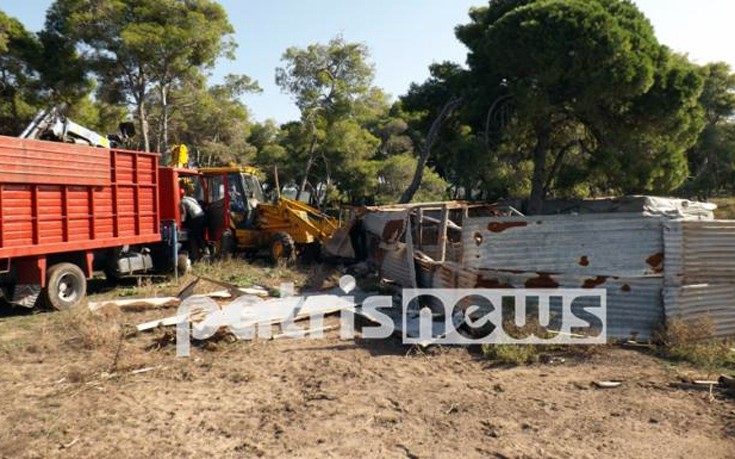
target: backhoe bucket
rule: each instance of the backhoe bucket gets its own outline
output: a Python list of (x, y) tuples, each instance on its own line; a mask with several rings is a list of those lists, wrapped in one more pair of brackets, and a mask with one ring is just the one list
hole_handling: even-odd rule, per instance
[(350, 232), (353, 223), (351, 222), (336, 229), (332, 236), (328, 239), (324, 245), (324, 250), (328, 256), (350, 259), (355, 259), (355, 253), (351, 243)]

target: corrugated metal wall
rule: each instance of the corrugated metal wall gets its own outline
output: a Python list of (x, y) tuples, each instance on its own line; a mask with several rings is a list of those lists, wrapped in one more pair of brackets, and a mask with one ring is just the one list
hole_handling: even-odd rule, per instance
[(683, 284), (689, 284), (707, 282), (724, 282), (731, 283), (735, 274), (735, 221), (724, 221), (720, 220), (700, 221), (673, 220), (666, 222), (664, 230), (664, 239), (666, 258), (666, 275), (668, 283)]
[(615, 213), (609, 214), (557, 215), (551, 216), (470, 218), (463, 223), (462, 250), (462, 264), (446, 264), (434, 270), (434, 286), (474, 288), (605, 288), (607, 292), (607, 332), (610, 337), (648, 339), (664, 325), (664, 310), (661, 292), (663, 288), (664, 248), (662, 233), (664, 219), (660, 217), (647, 217), (637, 213)]
[(463, 268), (456, 264), (445, 263), (434, 270), (433, 277), (433, 286), (439, 288), (547, 288), (605, 288), (607, 293), (607, 332), (610, 337), (623, 338), (648, 339), (661, 328), (664, 322), (664, 311), (661, 294), (664, 279), (660, 276), (636, 277), (631, 278), (602, 276), (591, 277), (561, 274), (515, 273), (491, 270), (476, 270)]
[[(461, 222), (461, 255), (457, 260), (440, 263), (417, 254), (416, 276), (421, 287), (450, 288), (605, 288), (607, 293), (609, 337), (648, 339), (664, 327), (667, 318), (679, 317), (690, 319), (708, 316), (715, 322), (716, 336), (735, 336), (735, 221), (695, 220), (678, 220), (639, 213), (612, 213), (607, 214), (558, 215), (533, 217), (468, 217)], [(372, 233), (380, 238), (381, 274), (410, 288), (412, 267), (406, 244), (389, 241), (393, 231), (387, 231), (388, 226), (405, 229), (394, 217), (408, 217), (397, 213), (389, 217), (377, 215), (371, 225)]]
[(665, 272), (666, 277), (664, 299), (667, 317), (688, 320), (710, 317), (714, 323), (716, 336), (735, 336), (735, 221), (691, 221), (677, 220), (666, 222), (664, 229), (664, 240), (666, 257)]
[(663, 269), (662, 219), (654, 217), (645, 218), (638, 214), (588, 214), (584, 215), (570, 215), (527, 217), (471, 218), (463, 224), (463, 249), (462, 264), (471, 268), (588, 275), (609, 275), (633, 277), (646, 276), (660, 276)]

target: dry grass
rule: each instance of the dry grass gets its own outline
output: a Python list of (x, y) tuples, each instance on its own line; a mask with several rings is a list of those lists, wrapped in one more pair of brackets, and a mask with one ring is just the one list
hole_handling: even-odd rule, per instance
[[(174, 296), (197, 275), (243, 287), (258, 285), (267, 288), (276, 293), (282, 282), (293, 282), (297, 288), (318, 288), (334, 277), (334, 269), (324, 265), (298, 266), (272, 265), (260, 260), (248, 260), (236, 257), (194, 265), (191, 274), (179, 277), (177, 282), (173, 277), (159, 276), (135, 279), (124, 279), (119, 286), (106, 285), (102, 280), (95, 281), (102, 287), (91, 288), (90, 301), (98, 301), (116, 298), (134, 298)], [(207, 293), (217, 290), (221, 290), (222, 286), (203, 281), (195, 288), (195, 293)]]
[[(144, 321), (141, 316), (121, 311), (117, 308), (105, 308), (92, 312), (85, 307), (46, 315), (48, 332), (39, 340), (35, 340), (35, 346), (42, 343), (49, 348), (62, 347), (70, 352), (86, 354), (85, 365), (70, 365), (66, 376), (69, 381), (87, 380), (95, 375), (121, 373), (152, 365), (162, 357), (159, 351), (164, 345), (141, 345), (140, 340), (129, 339), (135, 332), (135, 324)], [(303, 267), (271, 266), (257, 261), (251, 262), (235, 257), (210, 263), (202, 263), (195, 265), (191, 274), (178, 279), (148, 278), (138, 282), (127, 280), (127, 285), (90, 296), (91, 302), (115, 298), (173, 296), (197, 276), (204, 277), (244, 287), (259, 285), (274, 291), (284, 282), (293, 282), (297, 288), (327, 288), (338, 279), (333, 269), (322, 265)], [(202, 280), (195, 286), (195, 293), (207, 293), (224, 289), (221, 285)], [(155, 311), (143, 312), (143, 317), (155, 318), (162, 315)], [(155, 337), (153, 344), (166, 341), (166, 336)], [(13, 343), (16, 348), (24, 343)], [(217, 340), (209, 340), (213, 346)]]
[(485, 344), (482, 346), (483, 356), (494, 363), (502, 365), (523, 365), (537, 362), (539, 358), (538, 346), (532, 345), (499, 344), (495, 345)]
[(134, 332), (135, 328), (126, 322), (124, 314), (113, 309), (104, 311), (104, 313), (94, 313), (83, 307), (57, 313), (59, 319), (54, 321), (56, 328), (50, 335), (60, 341), (62, 346), (73, 352), (84, 353), (87, 357), (87, 365), (85, 365), (85, 373), (90, 374), (102, 372), (110, 374), (129, 371), (151, 365), (156, 357), (153, 353), (145, 351), (136, 343), (131, 342), (128, 338)]
[(676, 361), (684, 361), (706, 370), (713, 372), (721, 370), (735, 370), (735, 352), (731, 351), (732, 343), (725, 340), (714, 340), (710, 339), (714, 332), (715, 328), (713, 320), (709, 317), (686, 321), (679, 319), (673, 319), (668, 321), (666, 329), (659, 337), (661, 344), (660, 350), (663, 356)]
[[(161, 310), (121, 312), (111, 308), (94, 315), (83, 309), (61, 312), (0, 318), (0, 358), (5, 360), (0, 377), (0, 387), (8, 396), (0, 416), (0, 457), (240, 457), (245, 456), (282, 457), (301, 456), (434, 457), (452, 456), (460, 444), (469, 457), (620, 457), (695, 456), (706, 446), (710, 458), (732, 456), (731, 402), (719, 400), (712, 402), (667, 388), (671, 378), (655, 357), (606, 346), (588, 361), (551, 368), (536, 366), (492, 370), (467, 350), (453, 347), (409, 359), (398, 339), (344, 341), (334, 331), (322, 340), (282, 340), (227, 343), (227, 336), (193, 345), (191, 358), (177, 358), (172, 346), (159, 342), (163, 329), (120, 339), (128, 323), (138, 323), (168, 314)], [(230, 276), (260, 284), (270, 282), (279, 268), (233, 262), (198, 267), (216, 278)], [(284, 280), (315, 288), (330, 286), (337, 274), (324, 267), (283, 269)], [(518, 362), (543, 361), (549, 347), (504, 346), (493, 349), (498, 359)], [(589, 389), (590, 380), (628, 379), (623, 387), (603, 393)], [(139, 292), (169, 294), (181, 285), (141, 285)], [(576, 441), (579, 431), (595, 431), (597, 442)], [(218, 286), (200, 281), (202, 291), (220, 290)], [(134, 374), (130, 371), (153, 366), (153, 371)], [(380, 438), (380, 442), (365, 442), (363, 438)]]
[[(608, 347), (599, 345), (567, 345), (541, 344), (537, 345), (525, 344), (483, 344), (482, 349), (483, 356), (496, 364), (503, 365), (523, 365), (535, 363), (539, 361), (552, 361), (556, 358), (564, 357), (578, 359), (587, 359)], [(523, 327), (517, 326), (514, 319), (505, 319), (503, 326), (508, 335), (517, 339), (523, 339), (531, 336), (535, 336), (544, 339), (554, 338), (555, 333), (542, 326), (535, 315), (529, 315)]]
[(718, 207), (715, 211), (715, 217), (718, 219), (735, 219), (735, 197), (723, 197), (719, 198), (713, 198), (708, 201), (715, 203)]
[(192, 272), (193, 274), (237, 285), (243, 287), (258, 285), (268, 288), (278, 288), (282, 282), (292, 282), (298, 287), (303, 286), (308, 278), (308, 269), (297, 266), (293, 267), (281, 264), (275, 266), (260, 260), (246, 260), (241, 258), (233, 257), (228, 259), (220, 260), (210, 263), (201, 263), (194, 266)]

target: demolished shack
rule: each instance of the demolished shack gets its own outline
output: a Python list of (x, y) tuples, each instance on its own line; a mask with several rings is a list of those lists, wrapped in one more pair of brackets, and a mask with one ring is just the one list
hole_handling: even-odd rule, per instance
[(714, 204), (647, 196), (631, 196), (621, 198), (578, 201), (558, 201), (545, 204), (545, 215), (524, 216), (511, 205), (480, 205), (454, 201), (362, 208), (359, 213), (364, 237), (360, 239), (369, 260), (377, 266), (381, 278), (405, 288), (604, 288), (607, 293), (607, 333), (612, 338), (647, 340), (673, 317), (689, 320), (708, 317), (714, 321), (716, 337), (735, 335), (735, 221), (714, 220)]

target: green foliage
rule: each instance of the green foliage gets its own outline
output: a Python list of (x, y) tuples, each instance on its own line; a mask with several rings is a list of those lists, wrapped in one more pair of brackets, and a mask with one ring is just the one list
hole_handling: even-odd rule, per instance
[(52, 4), (46, 14), (45, 28), (38, 35), (41, 46), (41, 51), (38, 63), (41, 84), (44, 89), (49, 92), (51, 101), (55, 104), (62, 102), (72, 109), (94, 89), (94, 82), (88, 77), (89, 72), (88, 63), (77, 50), (77, 44), (72, 26), (63, 15), (63, 11), (59, 10), (58, 4)]
[(222, 6), (210, 0), (192, 0), (184, 2), (172, 0), (57, 0), (49, 12), (49, 21), (59, 24), (60, 29), (68, 31), (74, 40), (84, 44), (90, 52), (90, 64), (101, 82), (100, 89), (104, 100), (112, 102), (128, 101), (135, 105), (144, 147), (148, 151), (150, 147), (148, 116), (146, 102), (150, 91), (155, 88), (160, 92), (159, 103), (163, 112), (162, 125), (164, 147), (166, 146), (168, 105), (167, 92), (172, 85), (182, 82), (200, 69), (210, 67), (220, 55), (230, 55), (234, 45), (229, 36), (233, 31)]
[(113, 133), (118, 132), (118, 126), (121, 120), (125, 119), (127, 115), (127, 109), (123, 106), (107, 104), (103, 101), (94, 99), (92, 97), (86, 96), (68, 107), (66, 114), (69, 118), (82, 125), (102, 134)]
[(548, 195), (583, 195), (592, 193), (669, 192), (681, 184), (687, 173), (685, 152), (695, 141), (702, 128), (701, 115), (697, 102), (702, 83), (696, 69), (683, 58), (673, 55), (657, 41), (650, 23), (631, 2), (616, 0), (549, 0), (505, 1), (491, 0), (487, 7), (474, 9), (470, 12), (471, 23), (457, 27), (457, 37), (469, 47), (468, 64), (470, 68), (464, 88), (465, 98), (469, 99), (464, 116), (485, 143), (488, 160), (504, 162), (511, 151), (531, 161), (534, 167), (530, 180), (531, 209), (537, 211), (541, 199)]
[[(400, 196), (410, 184), (417, 165), (417, 158), (409, 153), (392, 156), (377, 164), (377, 174), (372, 177), (377, 177), (377, 183), (374, 190), (376, 204), (392, 204), (398, 201)], [(427, 166), (424, 171), (423, 179), (418, 191), (414, 196), (413, 202), (424, 202), (439, 201), (446, 198), (447, 182)]]
[(19, 134), (32, 118), (40, 104), (39, 81), (37, 66), (41, 52), (41, 45), (37, 38), (26, 30), (19, 21), (6, 15), (0, 10), (0, 134), (15, 136)]
[(696, 143), (687, 153), (688, 164), (691, 175), (679, 192), (686, 196), (694, 195), (704, 199), (717, 195), (735, 192), (735, 171), (732, 166), (735, 159), (735, 123), (731, 120), (735, 114), (735, 77), (728, 64), (720, 62), (705, 65), (699, 70), (704, 79), (704, 87), (699, 101), (704, 113), (705, 126)]
[(301, 121), (286, 125), (282, 144), (288, 152), (288, 164), (278, 164), (285, 178), (298, 182), (299, 196), (309, 185), (313, 192), (321, 184), (332, 190), (329, 194), (334, 199), (353, 201), (362, 200), (373, 193), (377, 186), (377, 163), (373, 160), (380, 152), (387, 153), (387, 143), (393, 136), (384, 123), (377, 121), (388, 113), (388, 106), (385, 94), (373, 86), (374, 68), (368, 61), (368, 49), (364, 44), (346, 42), (342, 37), (336, 37), (327, 44), (312, 44), (305, 49), (289, 48), (283, 55), (284, 66), (276, 69), (276, 81), (283, 91), (291, 94), (301, 113)]
[[(191, 79), (180, 86), (173, 87), (169, 95), (172, 108), (169, 119), (171, 144), (183, 143), (189, 146), (194, 159), (198, 159), (201, 164), (222, 165), (230, 163), (249, 164), (255, 159), (255, 148), (247, 141), (250, 134), (250, 115), (247, 108), (238, 97), (244, 92), (258, 90), (258, 86), (245, 76), (228, 75), (222, 85), (207, 86), (205, 78)], [(154, 109), (149, 116), (160, 127), (163, 114), (159, 103), (153, 98), (150, 102)], [(155, 129), (157, 142), (162, 142), (162, 129)]]
[[(427, 163), (449, 183), (455, 197), (471, 198), (473, 190), (476, 190), (482, 181), (481, 177), (487, 168), (476, 166), (488, 159), (478, 139), (460, 114), (452, 112), (440, 127), (438, 138), (435, 141)], [(421, 85), (412, 84), (407, 94), (401, 97), (399, 108), (401, 112), (401, 116), (409, 122), (408, 133), (419, 148), (423, 148), (428, 132), (445, 104), (467, 90), (466, 72), (454, 63), (445, 62), (430, 65), (430, 78)]]
[(285, 65), (276, 69), (276, 83), (286, 92), (291, 94), (302, 113), (302, 117), (313, 116), (323, 116), (329, 119), (335, 119), (346, 114), (350, 114), (354, 107), (355, 103), (369, 94), (374, 76), (373, 66), (367, 62), (368, 50), (364, 44), (346, 42), (342, 36), (334, 37), (328, 44), (311, 44), (305, 50), (293, 47), (286, 50), (282, 57)]
[(397, 201), (410, 183), (431, 128), (448, 102), (459, 99), (463, 103), (444, 118), (431, 148), (420, 189), (413, 200), (531, 197), (531, 211), (545, 197), (582, 197), (622, 193), (671, 193), (704, 197), (735, 192), (735, 123), (735, 76), (725, 63), (712, 63), (700, 68), (658, 43), (650, 23), (629, 0), (489, 0), (486, 6), (470, 10), (470, 23), (456, 27), (456, 35), (468, 48), (467, 69), (449, 61), (430, 65), (430, 78), (414, 85), (391, 106), (388, 96), (374, 84), (375, 73), (366, 44), (348, 42), (342, 36), (302, 48), (287, 48), (276, 71), (276, 83), (291, 96), (301, 112), (301, 119), (279, 127), (273, 120), (254, 124), (241, 96), (261, 90), (247, 75), (228, 75), (221, 84), (209, 85), (205, 73), (219, 58), (233, 56), (232, 27), (222, 6), (211, 0), (56, 0), (47, 11), (44, 30), (34, 36), (17, 21), (0, 12), (0, 134), (18, 135), (39, 108), (65, 101), (71, 119), (102, 133), (113, 132), (132, 107), (139, 126), (140, 148), (165, 150), (171, 144), (186, 143), (202, 164), (251, 163), (261, 165), (271, 186), (275, 184), (272, 166), (277, 166), (281, 185), (295, 185), (324, 201), (391, 203)]
[[(654, 86), (650, 90), (633, 100), (631, 108), (624, 115), (615, 117), (599, 128), (602, 133), (600, 150), (610, 155), (609, 161), (595, 164), (601, 174), (607, 174), (609, 189), (629, 192), (652, 192), (662, 194), (671, 192), (682, 184), (688, 173), (686, 150), (694, 144), (703, 127), (702, 111), (698, 101), (702, 86), (702, 80), (696, 68), (682, 56), (672, 55), (664, 48), (659, 59)], [(611, 169), (620, 171), (616, 174), (609, 174)]]

